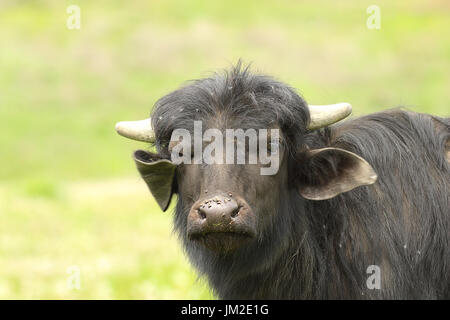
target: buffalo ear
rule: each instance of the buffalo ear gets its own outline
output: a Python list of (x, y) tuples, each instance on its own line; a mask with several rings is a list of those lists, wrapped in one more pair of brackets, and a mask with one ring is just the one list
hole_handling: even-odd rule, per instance
[(302, 165), (302, 172), (299, 184), (299, 192), (304, 198), (312, 200), (323, 200), (332, 198), (341, 193), (349, 191), (359, 186), (368, 185), (372, 184), (377, 180), (377, 175), (370, 164), (364, 158), (341, 148), (326, 148), (310, 150), (306, 153), (305, 161)]
[(173, 188), (176, 166), (170, 161), (165, 159), (161, 159), (158, 155), (147, 152), (143, 150), (137, 150), (134, 154), (134, 159), (138, 170), (141, 176), (147, 185), (151, 193), (162, 210), (166, 211), (170, 203), (173, 192)]

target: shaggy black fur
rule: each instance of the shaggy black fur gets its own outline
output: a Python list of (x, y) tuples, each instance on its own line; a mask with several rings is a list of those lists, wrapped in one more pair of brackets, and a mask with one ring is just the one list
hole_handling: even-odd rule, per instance
[[(195, 186), (207, 178), (208, 171), (187, 182), (194, 191), (178, 188), (178, 201), (174, 218), (175, 228), (191, 261), (208, 280), (215, 293), (221, 298), (328, 299), (416, 299), (450, 299), (450, 165), (444, 157), (450, 140), (450, 120), (399, 110), (393, 110), (346, 121), (324, 129), (308, 132), (309, 113), (304, 100), (291, 88), (267, 76), (255, 75), (238, 65), (229, 72), (192, 82), (159, 100), (152, 114), (152, 122), (156, 135), (156, 147), (162, 157), (169, 158), (167, 147), (173, 128), (192, 128), (193, 119), (200, 119), (215, 127), (266, 128), (275, 125), (281, 129), (284, 149), (283, 165), (276, 178), (283, 183), (280, 187), (267, 186), (267, 190), (276, 194), (276, 200), (268, 204), (258, 193), (256, 199), (247, 199), (250, 204), (263, 203), (255, 213), (259, 219), (268, 220), (258, 226), (258, 239), (229, 255), (220, 255), (188, 240), (186, 236), (186, 218), (191, 205), (200, 195)], [(360, 187), (329, 200), (313, 201), (302, 198), (297, 189), (298, 184), (313, 174), (322, 170), (321, 163), (305, 163), (306, 150), (328, 146), (342, 148), (360, 155), (370, 163), (378, 174), (378, 181), (370, 186)], [(379, 265), (382, 277), (381, 290), (367, 288), (366, 281), (369, 276), (366, 272), (369, 265)], [(237, 181), (251, 186), (256, 177), (243, 174)], [(184, 170), (180, 169), (177, 174), (177, 181), (183, 178)]]

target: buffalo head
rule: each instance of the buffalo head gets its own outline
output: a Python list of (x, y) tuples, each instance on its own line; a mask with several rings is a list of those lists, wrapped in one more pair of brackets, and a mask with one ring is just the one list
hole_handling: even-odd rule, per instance
[[(116, 126), (118, 133), (128, 138), (152, 143), (156, 148), (156, 153), (139, 150), (134, 153), (134, 159), (141, 175), (162, 210), (166, 210), (174, 193), (179, 196), (175, 217), (176, 229), (189, 245), (203, 248), (217, 254), (226, 255), (249, 245), (263, 241), (265, 234), (284, 218), (278, 215), (279, 209), (283, 204), (284, 194), (295, 192), (308, 201), (315, 201), (329, 199), (356, 187), (373, 183), (377, 179), (373, 169), (363, 158), (351, 152), (311, 138), (313, 132), (326, 127), (348, 116), (352, 108), (346, 103), (324, 106), (309, 105), (291, 88), (266, 76), (252, 75), (245, 71), (235, 71), (230, 74), (195, 81), (169, 94), (158, 101), (150, 119), (138, 121), (119, 122)], [(181, 147), (180, 134), (174, 139), (174, 132), (181, 131), (192, 138)], [(236, 161), (239, 145), (244, 157), (244, 162)], [(243, 140), (237, 141), (240, 134), (228, 135), (229, 131), (243, 133)], [(262, 174), (268, 167), (277, 169), (268, 174)], [(223, 148), (211, 148), (212, 144), (227, 146)], [(229, 136), (235, 144), (228, 148)], [(196, 123), (201, 123), (201, 130), (195, 127)], [(249, 132), (254, 129), (255, 135)]]

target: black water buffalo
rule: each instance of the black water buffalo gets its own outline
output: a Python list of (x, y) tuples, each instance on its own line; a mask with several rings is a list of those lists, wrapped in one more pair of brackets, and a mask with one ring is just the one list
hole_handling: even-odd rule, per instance
[[(208, 280), (217, 297), (228, 299), (450, 299), (450, 119), (400, 110), (391, 110), (339, 122), (350, 113), (350, 105), (342, 104), (327, 107), (311, 106), (292, 88), (267, 76), (257, 75), (238, 65), (227, 72), (191, 82), (157, 101), (150, 119), (134, 122), (119, 122), (116, 127), (119, 133), (129, 138), (150, 142), (156, 147), (157, 153), (138, 150), (134, 155), (138, 169), (161, 208), (166, 211), (173, 193), (179, 195), (174, 217), (175, 229), (191, 262)], [(278, 169), (275, 174), (262, 175), (260, 169), (268, 165), (263, 163), (227, 164), (198, 162), (174, 164), (172, 159), (178, 142), (171, 138), (175, 128), (193, 134), (195, 120), (201, 121), (203, 132), (211, 127), (224, 133), (227, 129), (279, 129), (279, 137), (275, 142)], [(178, 154), (188, 159), (195, 156), (190, 154)], [(267, 153), (274, 146), (268, 144)]]

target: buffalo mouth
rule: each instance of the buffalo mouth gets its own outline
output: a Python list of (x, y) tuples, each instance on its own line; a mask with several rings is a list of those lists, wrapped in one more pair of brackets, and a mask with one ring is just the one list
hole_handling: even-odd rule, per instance
[(220, 253), (224, 254), (232, 252), (249, 242), (256, 236), (251, 232), (243, 232), (221, 231), (211, 232), (192, 234), (188, 236), (191, 241), (194, 241), (211, 250)]

